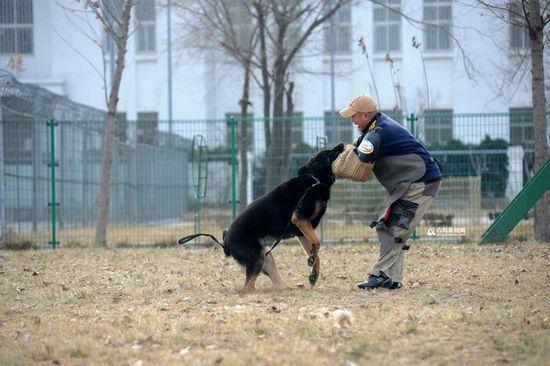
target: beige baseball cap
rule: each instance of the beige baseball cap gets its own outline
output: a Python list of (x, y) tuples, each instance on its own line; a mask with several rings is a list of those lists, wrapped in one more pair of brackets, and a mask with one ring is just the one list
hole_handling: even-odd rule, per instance
[(345, 118), (351, 118), (354, 114), (359, 113), (370, 113), (378, 111), (378, 106), (376, 100), (368, 94), (362, 94), (357, 96), (349, 103), (347, 107), (339, 111), (340, 115)]

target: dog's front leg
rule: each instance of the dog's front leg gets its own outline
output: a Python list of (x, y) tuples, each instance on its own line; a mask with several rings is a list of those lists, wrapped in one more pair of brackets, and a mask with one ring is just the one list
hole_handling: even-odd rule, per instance
[(314, 260), (314, 255), (312, 255), (312, 246), (308, 240), (305, 236), (298, 236), (297, 238), (303, 249), (305, 253), (308, 257), (307, 262), (308, 266), (313, 266)]
[(315, 232), (310, 221), (306, 219), (299, 218), (297, 214), (293, 213), (291, 221), (302, 233), (309, 243), (311, 247), (308, 260), (308, 264), (312, 261), (312, 268), (311, 273), (309, 277), (309, 281), (312, 286), (315, 284), (319, 276), (320, 270), (320, 261), (318, 253), (320, 246), (320, 241)]

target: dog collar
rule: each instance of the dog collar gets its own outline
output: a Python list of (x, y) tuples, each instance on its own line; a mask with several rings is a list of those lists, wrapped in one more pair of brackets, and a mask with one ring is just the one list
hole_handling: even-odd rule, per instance
[(321, 183), (320, 180), (313, 175), (308, 173), (307, 175), (311, 177), (315, 180), (315, 184), (319, 184)]

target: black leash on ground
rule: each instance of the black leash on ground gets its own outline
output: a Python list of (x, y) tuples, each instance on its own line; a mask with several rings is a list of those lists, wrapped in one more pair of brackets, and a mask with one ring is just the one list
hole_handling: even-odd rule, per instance
[[(311, 177), (315, 180), (315, 183), (306, 189), (303, 194), (298, 201), (296, 205), (293, 210), (294, 213), (294, 211), (305, 196), (311, 189), (319, 185), (324, 185), (326, 184), (320, 182), (318, 178), (311, 174), (306, 174)], [(272, 250), (279, 244), (283, 237), (285, 235), (289, 228), (291, 223), (290, 219), (283, 232), (276, 241), (266, 253), (265, 256), (269, 255)]]
[(217, 240), (213, 235), (204, 233), (197, 233), (199, 234), (195, 234), (184, 237), (178, 240), (178, 244), (182, 245), (195, 238), (199, 236), (205, 236), (209, 237), (213, 240), (223, 248), (225, 246)]

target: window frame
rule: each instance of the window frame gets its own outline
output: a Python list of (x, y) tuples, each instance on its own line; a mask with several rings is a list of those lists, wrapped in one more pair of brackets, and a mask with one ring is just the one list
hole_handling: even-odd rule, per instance
[(384, 109), (380, 110), (381, 113), (386, 115), (402, 125), (403, 125), (403, 121), (405, 118), (401, 110), (389, 109)]
[[(509, 121), (509, 141), (511, 145), (520, 145), (524, 147), (531, 146), (531, 148), (534, 144), (534, 134), (533, 113), (533, 109), (530, 107), (520, 107), (516, 108), (509, 108), (509, 114), (510, 112)], [(520, 137), (516, 138), (514, 137), (518, 135), (511, 132), (515, 129), (515, 130), (519, 129), (521, 132)]]
[(530, 49), (530, 43), (529, 32), (527, 28), (523, 26), (513, 23), (520, 20), (514, 14), (514, 12), (519, 11), (517, 3), (510, 2), (509, 7), (509, 33), (510, 49), (518, 51), (524, 51)]
[[(136, 47), (135, 45), (136, 54), (149, 54), (156, 53), (157, 49), (156, 30), (156, 7), (155, 0), (142, 0), (135, 4), (135, 18), (138, 23), (138, 26), (136, 32)], [(153, 16), (149, 19), (140, 19), (140, 16), (138, 6), (150, 6), (153, 12)], [(143, 49), (141, 46), (141, 42), (142, 38), (144, 40), (145, 46)]]
[[(323, 53), (327, 55), (331, 53), (331, 46), (335, 46), (333, 51), (335, 55), (350, 55), (352, 52), (352, 40), (353, 36), (352, 25), (352, 8), (349, 6), (345, 6), (338, 10), (333, 16), (333, 21), (329, 20), (323, 31)], [(349, 16), (344, 17), (350, 19), (342, 19), (344, 12), (349, 12)], [(332, 23), (334, 26), (334, 33), (331, 35)], [(345, 45), (344, 48), (340, 46)]]
[(33, 118), (27, 116), (23, 116), (13, 112), (5, 107), (8, 103), (8, 99), (15, 99), (15, 97), (0, 97), (0, 111), (2, 115), (2, 122), (4, 125), (2, 130), (3, 138), (4, 162), (6, 167), (13, 166), (32, 165), (35, 158), (35, 147), (34, 146), (36, 137), (35, 122)]
[(304, 142), (304, 116), (302, 111), (295, 111), (290, 119), (291, 129), (291, 144), (293, 147), (299, 144)]
[(128, 139), (128, 129), (129, 123), (127, 117), (127, 112), (123, 111), (117, 111), (116, 117), (114, 123), (115, 121), (115, 137), (121, 142), (126, 142)]
[[(401, 32), (402, 28), (401, 26), (402, 20), (400, 15), (398, 15), (398, 19), (394, 20), (390, 19), (390, 13), (394, 13), (391, 10), (382, 5), (374, 3), (373, 6), (373, 21), (374, 53), (377, 54), (383, 54), (391, 52), (400, 52), (402, 47)], [(390, 28), (397, 26), (397, 48), (389, 48), (390, 38)], [(383, 0), (385, 5), (398, 11), (401, 11), (401, 6), (402, 4), (401, 0)], [(385, 38), (384, 47), (379, 47), (378, 40), (378, 34), (384, 34)], [(376, 20), (376, 12), (381, 10), (384, 12), (385, 18), (384, 20)], [(395, 5), (391, 3), (395, 1)]]
[[(0, 22), (0, 31), (3, 35), (5, 31), (13, 30), (13, 51), (3, 51), (8, 48), (0, 43), (0, 55), (11, 55), (15, 54), (28, 55), (34, 55), (34, 9), (32, 0), (0, 0), (7, 3), (11, 1), (13, 8), (13, 23), (8, 23)], [(22, 51), (18, 39), (18, 30), (25, 30), (29, 31), (29, 51)], [(28, 11), (30, 18), (30, 23), (18, 22), (18, 13), (22, 13), (21, 7), (18, 12), (18, 5), (23, 6), (22, 4), (28, 4)], [(5, 45), (7, 47), (7, 40)]]
[[(137, 113), (137, 127), (136, 125), (137, 135), (136, 139), (138, 143), (152, 145), (156, 145), (158, 141), (159, 122), (158, 115), (158, 111), (142, 111)], [(147, 132), (152, 132), (156, 132), (151, 136), (147, 136)], [(154, 128), (143, 128), (145, 127), (149, 127), (150, 125), (154, 125)], [(153, 137), (150, 141), (146, 137)]]
[[(325, 136), (327, 137), (327, 141), (329, 145), (333, 145), (340, 142), (351, 144), (354, 142), (354, 126), (350, 119), (341, 117), (338, 112), (334, 111), (334, 118), (336, 118), (336, 133), (333, 132), (331, 128), (330, 123), (332, 123), (332, 119), (333, 111), (324, 111), (324, 119), (323, 124)], [(331, 140), (331, 137), (334, 137), (334, 140)], [(349, 136), (343, 136), (344, 134)]]
[[(432, 109), (424, 111), (424, 136), (423, 141), (426, 145), (435, 144), (445, 144), (451, 141), (453, 138), (454, 110), (450, 108), (448, 109)], [(442, 138), (443, 130), (448, 130), (449, 134), (448, 138)], [(437, 133), (437, 137), (432, 139), (431, 132), (434, 131)], [(437, 122), (437, 126), (430, 124), (436, 122)], [(443, 126), (443, 123), (448, 123), (448, 126)], [(449, 117), (447, 120), (442, 117)]]
[[(254, 117), (253, 113), (247, 113), (246, 119), (248, 123), (247, 128), (247, 134), (248, 142), (247, 151), (254, 151), (254, 139), (255, 135), (254, 130)], [(225, 137), (226, 146), (230, 147), (231, 143), (231, 137), (230, 118), (233, 117), (237, 118), (238, 122), (241, 118), (241, 112), (237, 113), (225, 112), (226, 139)], [(239, 129), (237, 124), (237, 127), (235, 133), (236, 144), (239, 145)]]
[(234, 4), (228, 9), (231, 20), (232, 26), (236, 40), (238, 46), (244, 49), (249, 48), (253, 29), (252, 23), (253, 23), (252, 15), (251, 15), (246, 7), (241, 3), (239, 2)]
[[(453, 50), (452, 41), (453, 11), (453, 4), (452, 0), (423, 0), (423, 21), (427, 24), (423, 33), (424, 40), (423, 41), (425, 52), (447, 52)], [(449, 17), (448, 19), (440, 17), (443, 8), (449, 7)], [(436, 15), (436, 19), (427, 19), (428, 9), (433, 9)], [(436, 48), (431, 46), (429, 40), (431, 36), (435, 37)], [(445, 40), (449, 43), (447, 47), (442, 47), (441, 43)], [(448, 25), (448, 34), (441, 29), (443, 27)]]

